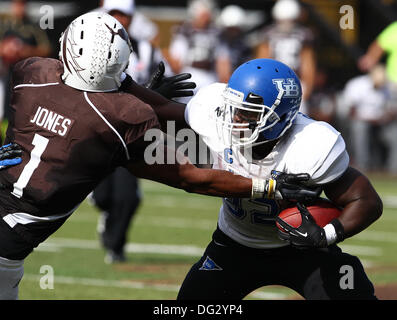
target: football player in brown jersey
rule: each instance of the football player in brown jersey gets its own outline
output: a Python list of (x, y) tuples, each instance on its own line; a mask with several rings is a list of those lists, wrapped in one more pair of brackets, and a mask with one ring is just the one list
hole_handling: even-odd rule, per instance
[[(106, 13), (91, 12), (76, 18), (67, 28), (60, 38), (60, 59), (31, 57), (18, 63), (13, 70), (11, 113), (5, 143), (17, 143), (21, 148), (22, 163), (0, 172), (0, 270), (0, 299), (18, 299), (18, 284), (22, 277), (24, 259), (42, 242), (59, 228), (101, 180), (118, 166), (124, 166), (137, 177), (149, 179), (191, 192), (221, 197), (273, 197), (276, 192), (293, 197), (318, 195), (317, 191), (297, 187), (301, 181), (309, 179), (307, 175), (291, 175), (281, 181), (245, 178), (226, 171), (198, 168), (188, 161), (171, 164), (150, 164), (144, 162), (144, 152), (150, 141), (145, 141), (144, 136), (148, 129), (160, 129), (169, 120), (175, 120), (178, 127), (186, 127), (184, 120), (184, 105), (169, 100), (154, 91), (139, 85), (123, 73), (127, 66), (131, 47), (126, 31), (118, 21)], [(152, 88), (161, 88), (154, 78)], [(176, 153), (171, 149), (165, 148), (164, 153)]]

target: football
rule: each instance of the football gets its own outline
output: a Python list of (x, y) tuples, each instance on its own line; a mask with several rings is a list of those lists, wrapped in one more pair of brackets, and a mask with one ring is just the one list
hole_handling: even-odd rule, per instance
[[(341, 208), (340, 208), (335, 205), (330, 201), (326, 199), (320, 199), (312, 204), (307, 206), (308, 210), (313, 217), (316, 223), (321, 227), (323, 227), (335, 218), (339, 217), (342, 212)], [(296, 206), (285, 209), (279, 214), (279, 218), (295, 228), (300, 226), (301, 222), (301, 215), (299, 210)], [(276, 222), (278, 228), (283, 231), (282, 227)]]

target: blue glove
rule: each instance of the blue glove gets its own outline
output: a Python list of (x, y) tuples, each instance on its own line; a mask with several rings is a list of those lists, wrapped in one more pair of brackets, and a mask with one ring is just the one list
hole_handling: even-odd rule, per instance
[(7, 167), (17, 165), (21, 163), (23, 158), (19, 157), (22, 153), (22, 150), (21, 150), (19, 145), (15, 143), (9, 143), (11, 144), (4, 145), (0, 147), (0, 169), (3, 169)]

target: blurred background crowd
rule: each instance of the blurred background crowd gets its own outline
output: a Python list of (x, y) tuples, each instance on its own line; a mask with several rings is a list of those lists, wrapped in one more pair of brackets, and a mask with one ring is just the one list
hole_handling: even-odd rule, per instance
[(203, 0), (142, 1), (138, 0), (47, 1), (14, 0), (4, 1), (0, 2), (0, 117), (6, 121), (8, 113), (9, 90), (8, 86), (10, 71), (14, 63), (29, 56), (48, 56), (56, 58), (58, 53), (58, 37), (71, 20), (82, 13), (97, 10), (109, 11), (120, 20), (130, 33), (135, 53), (131, 60), (128, 72), (140, 83), (144, 84), (160, 60), (166, 61), (166, 74), (190, 72), (199, 88), (214, 81), (226, 82), (235, 68), (243, 62), (253, 58), (265, 57), (278, 59), (296, 70), (302, 80), (304, 97), (301, 111), (316, 119), (329, 122), (343, 133), (350, 152), (352, 164), (365, 171), (384, 171), (397, 175), (397, 146), (396, 91), (394, 85), (397, 81), (397, 25), (392, 26), (397, 17), (397, 1), (393, 0), (320, 0), (247, 0), (243, 1)]
[[(117, 18), (129, 32), (134, 51), (127, 71), (138, 83), (145, 84), (161, 60), (165, 62), (167, 75), (189, 71), (198, 88), (214, 82), (226, 82), (235, 68), (242, 63), (253, 58), (272, 58), (282, 61), (294, 69), (300, 77), (303, 85), (303, 102), (300, 111), (315, 119), (328, 122), (343, 134), (351, 159), (351, 165), (365, 172), (380, 172), (397, 176), (397, 0), (246, 0), (242, 1), (206, 0), (125, 0), (49, 1), (12, 0), (0, 2), (0, 117), (2, 121), (2, 139), (7, 125), (9, 94), (9, 79), (12, 66), (18, 61), (30, 56), (45, 56), (57, 58), (59, 36), (69, 23), (80, 14), (94, 10), (107, 12)], [(97, 192), (96, 204), (109, 213), (107, 194), (116, 187), (114, 181), (122, 181), (121, 190), (136, 189), (136, 197), (125, 196), (129, 203), (111, 209), (116, 212), (126, 211), (124, 222), (117, 225), (107, 221), (114, 234), (124, 235), (128, 224), (140, 201), (138, 182), (134, 180), (126, 181), (124, 172), (115, 172), (119, 177), (104, 183)], [(126, 238), (112, 238), (102, 240), (120, 254)], [(106, 228), (100, 224), (101, 233)]]

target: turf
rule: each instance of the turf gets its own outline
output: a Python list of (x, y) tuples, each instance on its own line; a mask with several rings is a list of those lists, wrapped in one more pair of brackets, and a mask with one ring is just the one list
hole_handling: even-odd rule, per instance
[[(104, 263), (104, 252), (100, 245), (96, 231), (99, 211), (86, 200), (63, 226), (25, 260), (25, 275), (20, 284), (20, 299), (73, 299), (80, 300), (103, 299), (108, 300), (117, 299), (146, 300), (175, 299), (178, 289), (190, 267), (199, 257), (207, 244), (216, 225), (220, 199), (191, 194), (149, 181), (141, 181), (144, 197), (143, 202), (129, 230), (127, 251), (128, 263), (109, 265)], [(397, 285), (397, 257), (395, 250), (397, 239), (395, 232), (397, 225), (397, 191), (395, 179), (377, 175), (369, 177), (384, 201), (384, 215), (366, 230), (355, 237), (343, 242), (342, 247), (345, 251), (356, 255), (362, 259), (368, 275), (376, 287)], [(260, 288), (245, 299), (289, 299), (300, 298), (291, 290), (277, 286)], [(48, 282), (49, 276), (48, 270), (53, 271), (53, 282)]]

